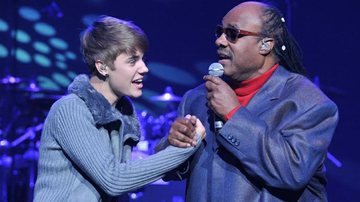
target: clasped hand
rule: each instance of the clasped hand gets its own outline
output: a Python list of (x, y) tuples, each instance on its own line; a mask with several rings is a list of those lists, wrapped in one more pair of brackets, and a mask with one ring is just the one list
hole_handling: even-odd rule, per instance
[(197, 143), (196, 138), (196, 134), (202, 135), (201, 136), (201, 138), (204, 139), (206, 135), (204, 126), (203, 125), (199, 119), (195, 116), (189, 115), (184, 116), (186, 117), (177, 118), (172, 124), (169, 133), (168, 140), (171, 145), (178, 147), (184, 148), (192, 146), (196, 146)]

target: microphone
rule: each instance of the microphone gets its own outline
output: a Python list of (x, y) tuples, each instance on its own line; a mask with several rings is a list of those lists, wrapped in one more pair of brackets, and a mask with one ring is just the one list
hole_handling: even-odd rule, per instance
[[(208, 71), (209, 75), (213, 76), (220, 77), (223, 75), (224, 71), (224, 67), (219, 63), (213, 63), (209, 66)], [(223, 122), (214, 112), (214, 128), (216, 132), (219, 130), (223, 127)]]
[(219, 63), (212, 63), (209, 67), (208, 71), (209, 75), (215, 76), (217, 77), (221, 77), (223, 75), (224, 71), (224, 67)]

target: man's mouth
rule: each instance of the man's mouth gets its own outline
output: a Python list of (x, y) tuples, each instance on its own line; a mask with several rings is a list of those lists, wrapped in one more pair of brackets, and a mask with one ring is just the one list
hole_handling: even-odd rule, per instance
[(226, 59), (230, 60), (231, 58), (231, 56), (227, 54), (222, 52), (218, 52), (219, 60), (226, 60)]
[(133, 80), (132, 83), (139, 85), (141, 85), (143, 81), (143, 78), (141, 78), (139, 79)]

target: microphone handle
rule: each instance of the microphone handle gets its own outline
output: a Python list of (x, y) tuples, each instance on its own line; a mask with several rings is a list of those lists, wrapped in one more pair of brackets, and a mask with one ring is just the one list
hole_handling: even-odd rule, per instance
[[(222, 77), (222, 76), (224, 73), (224, 67), (219, 63), (212, 63), (209, 67), (209, 75), (215, 76), (218, 77)], [(223, 127), (223, 121), (217, 116), (215, 112), (214, 113), (213, 115), (214, 119), (214, 129), (216, 133)]]
[(222, 128), (223, 126), (224, 125), (222, 120), (214, 113), (214, 128), (216, 132)]

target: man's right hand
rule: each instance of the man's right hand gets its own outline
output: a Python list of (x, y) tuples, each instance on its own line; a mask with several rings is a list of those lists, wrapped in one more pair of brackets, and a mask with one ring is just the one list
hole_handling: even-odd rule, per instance
[(200, 120), (196, 118), (196, 116), (187, 115), (186, 117), (176, 119), (171, 126), (169, 133), (168, 138), (169, 143), (174, 146), (184, 148), (192, 146), (196, 146), (196, 139), (195, 134), (197, 133), (204, 139), (206, 135), (205, 133), (205, 129), (203, 125)]

